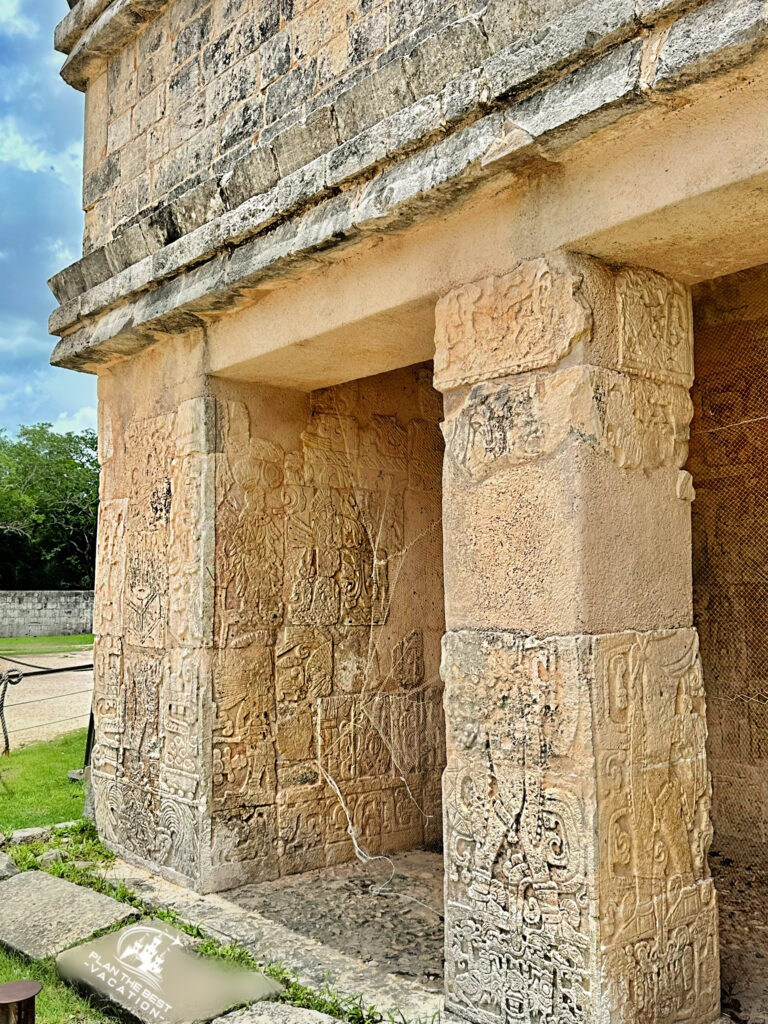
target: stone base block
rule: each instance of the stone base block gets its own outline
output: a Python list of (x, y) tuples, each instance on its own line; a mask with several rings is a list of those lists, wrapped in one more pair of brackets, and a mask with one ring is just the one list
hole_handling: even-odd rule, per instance
[(444, 829), (446, 845), (446, 1009), (475, 1024), (572, 1024), (711, 1024), (719, 1015), (719, 967), (715, 892), (708, 871), (710, 783), (706, 768), (704, 695), (695, 629), (537, 639), (509, 633), (467, 630), (445, 636), (443, 654), (450, 757), (444, 779)]

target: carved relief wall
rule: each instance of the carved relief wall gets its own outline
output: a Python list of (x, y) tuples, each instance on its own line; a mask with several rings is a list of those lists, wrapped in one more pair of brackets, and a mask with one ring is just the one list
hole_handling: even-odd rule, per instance
[(709, 785), (704, 744), (706, 732), (702, 678), (695, 630), (684, 630), (536, 640), (490, 632), (479, 647), (469, 630), (446, 637), (446, 705), (451, 753), (445, 777), (445, 794), (448, 919), (446, 974), (451, 1008), (471, 1021), (595, 1022), (604, 1018), (613, 1022), (709, 1020), (719, 1002), (714, 888), (707, 869)]
[[(726, 991), (762, 966), (755, 954), (768, 957), (768, 934), (763, 924), (768, 904), (768, 805), (765, 798), (768, 785), (768, 555), (768, 273), (764, 267), (703, 284), (694, 291), (696, 375), (690, 461), (696, 492), (693, 513), (694, 608), (701, 641), (707, 691), (709, 733), (708, 750), (713, 779), (713, 870), (720, 892), (723, 945), (723, 980)], [(763, 985), (768, 985), (768, 971), (762, 970)]]
[[(283, 393), (230, 388), (228, 399), (221, 402), (221, 449), (216, 472), (216, 578), (213, 763), (213, 858), (242, 859), (248, 851), (228, 838), (234, 828), (249, 832), (253, 807), (266, 808), (268, 854), (258, 850), (259, 872), (285, 873), (339, 862), (354, 856), (354, 842), (371, 855), (436, 842), (440, 836), (440, 775), (445, 761), (438, 654), (444, 626), (442, 576), (440, 399), (431, 386), (431, 367), (424, 366), (316, 392), (287, 407)], [(282, 436), (269, 426), (280, 421)]]
[[(214, 404), (193, 380), (177, 379), (175, 358), (196, 365), (190, 351), (196, 339), (176, 339), (163, 359), (156, 350), (100, 380), (100, 454), (102, 473), (97, 560), (94, 630), (96, 745), (93, 754), (93, 780), (98, 826), (105, 841), (122, 852), (158, 866), (173, 877), (198, 880), (203, 869), (208, 770), (204, 731), (210, 692), (210, 589), (204, 571), (213, 554), (213, 526), (210, 516), (213, 476)], [(154, 380), (160, 386), (147, 388), (146, 380)]]
[(100, 833), (118, 851), (206, 890), (350, 860), (357, 847), (370, 855), (438, 843), (441, 835), (440, 777), (446, 759), (438, 653), (444, 628), (442, 569), (440, 398), (431, 386), (431, 366), (421, 366), (307, 395), (207, 379), (194, 365), (189, 343), (180, 337), (106, 373), (101, 382), (103, 493), (100, 517), (97, 607), (95, 792)]

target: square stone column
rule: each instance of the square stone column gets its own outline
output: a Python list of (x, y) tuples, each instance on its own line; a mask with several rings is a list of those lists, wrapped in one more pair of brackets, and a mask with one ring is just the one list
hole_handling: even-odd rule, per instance
[(647, 270), (608, 267), (588, 258), (559, 253), (523, 264), (507, 277), (478, 281), (447, 294), (437, 306), (435, 382), (445, 395), (444, 535), (447, 629), (442, 652), (449, 755), (443, 789), (446, 872), (446, 1009), (474, 1024), (674, 1024), (707, 1024), (719, 1016), (719, 981), (716, 900), (706, 861), (711, 834), (704, 692), (691, 604), (690, 476), (685, 472), (693, 369), (690, 297), (684, 287)]

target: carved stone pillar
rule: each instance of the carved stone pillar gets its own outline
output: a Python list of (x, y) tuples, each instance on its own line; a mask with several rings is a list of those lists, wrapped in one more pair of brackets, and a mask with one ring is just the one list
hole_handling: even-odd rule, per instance
[(706, 764), (704, 691), (691, 605), (690, 476), (685, 472), (693, 369), (690, 300), (684, 287), (647, 270), (610, 268), (592, 260), (562, 253), (525, 263), (506, 277), (479, 281), (446, 295), (437, 306), (435, 382), (445, 395), (444, 531), (447, 632), (442, 649), (449, 761), (444, 777), (444, 828), (446, 867), (446, 1009), (467, 1021), (488, 1023), (707, 1024), (719, 1015), (719, 974), (715, 894), (708, 870), (710, 783)]
[(201, 338), (194, 333), (173, 338), (102, 373), (99, 382), (99, 435), (101, 482), (94, 619), (94, 710), (96, 733), (92, 773), (97, 823), (101, 837), (118, 853), (159, 870), (174, 880), (203, 887), (209, 855), (210, 723), (213, 621), (215, 410), (202, 366)]

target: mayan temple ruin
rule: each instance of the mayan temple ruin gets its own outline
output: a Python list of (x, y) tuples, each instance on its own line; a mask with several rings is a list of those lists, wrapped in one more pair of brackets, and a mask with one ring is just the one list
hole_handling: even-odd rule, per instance
[(204, 894), (407, 850), (444, 851), (445, 1021), (485, 1024), (711, 1024), (721, 1018), (721, 989), (760, 985), (768, 1007), (768, 926), (749, 923), (768, 914), (768, 12), (761, 0), (72, 0), (55, 34), (65, 81), (85, 94), (84, 256), (54, 277), (53, 364), (98, 375), (101, 482), (96, 605), (94, 798), (99, 835), (121, 857)]

